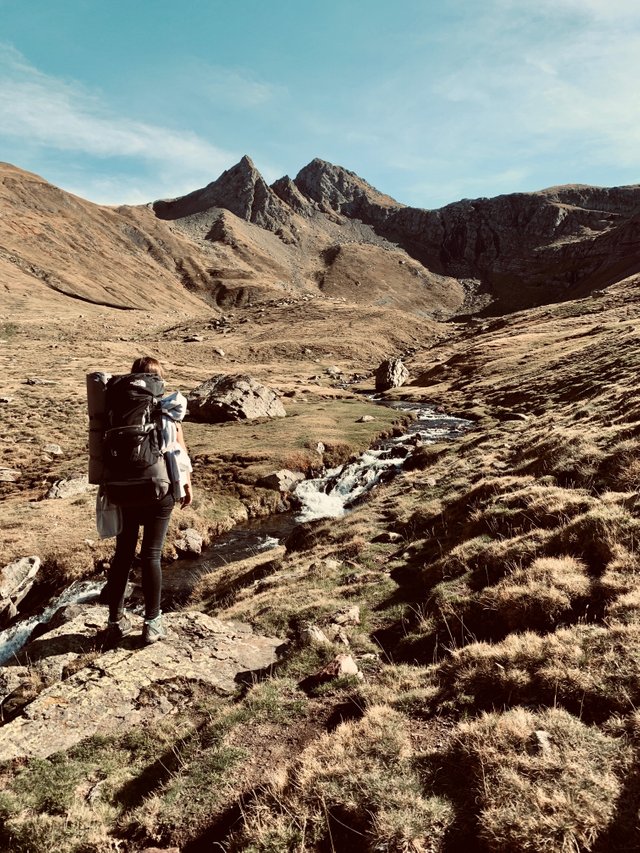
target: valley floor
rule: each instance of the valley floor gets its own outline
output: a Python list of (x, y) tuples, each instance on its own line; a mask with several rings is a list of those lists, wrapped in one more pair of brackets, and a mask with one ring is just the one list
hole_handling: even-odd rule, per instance
[[(411, 384), (390, 395), (425, 400), (475, 420), (475, 428), (457, 442), (419, 448), (396, 479), (379, 487), (343, 520), (312, 523), (296, 531), (285, 548), (228, 565), (200, 579), (184, 612), (177, 613), (167, 653), (177, 668), (160, 680), (136, 643), (121, 651), (98, 648), (99, 615), (82, 608), (56, 632), (58, 653), (74, 655), (54, 678), (45, 636), (35, 652), (0, 670), (5, 683), (19, 666), (23, 679), (3, 701), (4, 725), (40, 719), (47, 702), (59, 709), (66, 690), (118, 676), (124, 655), (145, 684), (134, 695), (137, 720), (99, 727), (64, 751), (4, 757), (0, 802), (5, 850), (140, 851), (147, 849), (258, 851), (609, 851), (639, 849), (640, 601), (637, 498), (640, 442), (640, 302), (637, 279), (629, 279), (594, 297), (467, 324), (436, 324), (320, 298), (236, 310), (219, 326), (206, 314), (170, 321), (88, 307), (83, 315), (39, 324), (8, 322), (1, 328), (5, 427), (2, 465), (20, 474), (4, 484), (1, 562), (36, 553), (46, 562), (42, 596), (81, 577), (96, 577), (112, 546), (95, 540), (90, 491), (65, 499), (41, 499), (54, 480), (82, 475), (85, 449), (84, 372), (108, 367), (121, 372), (143, 348), (159, 356), (182, 391), (216, 372), (249, 372), (282, 391), (289, 416), (281, 423), (184, 427), (193, 454), (198, 502), (183, 514), (175, 513), (167, 557), (178, 526), (193, 526), (209, 537), (241, 518), (275, 511), (277, 495), (256, 487), (257, 478), (277, 467), (313, 471), (320, 440), (331, 463), (343, 461), (395, 426), (392, 410), (376, 409), (326, 371), (333, 366), (367, 388), (371, 371), (384, 356), (405, 353)], [(280, 643), (276, 663), (238, 665), (235, 684), (212, 686), (198, 669), (179, 672), (191, 642), (198, 662), (224, 655), (210, 637), (239, 630)], [(356, 423), (369, 410), (376, 421)], [(58, 442), (64, 455), (44, 450)], [(195, 332), (205, 340), (184, 343)]]

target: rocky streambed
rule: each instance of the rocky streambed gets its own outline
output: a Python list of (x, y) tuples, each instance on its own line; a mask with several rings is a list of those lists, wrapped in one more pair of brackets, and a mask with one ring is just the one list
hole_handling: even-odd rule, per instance
[[(381, 401), (379, 403), (412, 414), (414, 419), (401, 434), (378, 442), (355, 458), (340, 466), (327, 470), (319, 477), (300, 482), (293, 491), (293, 503), (296, 508), (283, 513), (243, 523), (223, 534), (198, 558), (180, 560), (166, 572), (163, 585), (163, 610), (170, 611), (185, 603), (198, 579), (224, 565), (250, 557), (279, 546), (298, 524), (325, 518), (338, 518), (344, 515), (354, 503), (378, 484), (400, 471), (416, 448), (442, 441), (452, 441), (464, 434), (472, 426), (469, 421), (448, 415), (434, 407), (403, 401)], [(49, 622), (71, 605), (96, 603), (102, 585), (101, 581), (84, 581), (75, 583), (47, 605), (43, 612), (15, 622), (0, 632), (0, 667), (12, 660), (32, 637), (47, 630)], [(135, 613), (142, 605), (136, 606), (135, 595), (131, 608)]]

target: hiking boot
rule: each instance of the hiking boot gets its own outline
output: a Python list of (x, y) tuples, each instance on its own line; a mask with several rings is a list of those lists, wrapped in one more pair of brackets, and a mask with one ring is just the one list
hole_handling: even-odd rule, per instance
[(124, 615), (118, 620), (113, 621), (109, 620), (106, 628), (104, 632), (103, 641), (104, 645), (115, 645), (132, 632), (133, 626), (128, 617)]
[(162, 614), (161, 614), (151, 620), (144, 619), (142, 638), (144, 644), (151, 644), (166, 638), (167, 633), (162, 620)]

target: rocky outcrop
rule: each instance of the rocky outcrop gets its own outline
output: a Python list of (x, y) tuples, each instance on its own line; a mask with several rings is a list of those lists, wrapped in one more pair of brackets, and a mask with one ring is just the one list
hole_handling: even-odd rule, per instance
[(4, 627), (18, 614), (18, 607), (30, 590), (41, 565), (41, 559), (37, 556), (27, 556), (14, 561), (3, 568), (0, 572), (0, 628)]
[[(118, 648), (107, 651), (63, 681), (48, 686), (26, 705), (21, 714), (0, 729), (0, 761), (30, 757), (44, 757), (73, 746), (83, 739), (98, 733), (106, 735), (161, 718), (185, 707), (185, 683), (198, 684), (223, 695), (233, 695), (239, 675), (265, 669), (275, 662), (280, 639), (254, 635), (249, 625), (221, 621), (201, 613), (187, 612), (165, 614), (168, 636), (166, 641), (142, 647), (139, 636), (128, 636)], [(53, 673), (56, 658), (61, 658), (66, 668), (83, 653), (95, 649), (97, 627), (105, 625), (104, 608), (86, 606), (80, 615), (28, 645), (23, 654), (33, 667), (46, 660)], [(12, 680), (12, 667), (5, 668), (3, 683), (20, 690), (20, 676), (28, 678), (27, 667), (17, 666)]]
[(280, 400), (274, 392), (248, 375), (239, 374), (235, 375), (220, 374), (212, 377), (193, 389), (188, 398), (189, 413), (194, 419), (214, 423), (229, 421), (250, 420), (258, 418), (274, 418), (286, 416), (286, 411)]
[(375, 375), (375, 383), (376, 391), (381, 392), (393, 388), (402, 386), (407, 380), (409, 376), (409, 372), (400, 358), (383, 361), (377, 369)]

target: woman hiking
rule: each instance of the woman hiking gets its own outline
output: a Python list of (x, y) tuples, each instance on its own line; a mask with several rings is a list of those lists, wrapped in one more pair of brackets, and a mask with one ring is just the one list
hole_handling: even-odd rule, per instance
[[(115, 644), (133, 631), (133, 625), (124, 610), (124, 600), (129, 575), (135, 555), (140, 527), (143, 531), (140, 555), (145, 610), (142, 640), (147, 645), (167, 637), (160, 608), (162, 580), (161, 556), (171, 513), (177, 501), (183, 509), (192, 502), (191, 466), (180, 423), (186, 412), (186, 399), (178, 392), (159, 398), (164, 391), (164, 372), (159, 361), (148, 355), (135, 360), (128, 375), (111, 379), (107, 384), (107, 415), (111, 428), (105, 431), (105, 459), (110, 471), (100, 491), (110, 503), (120, 507), (122, 523), (117, 536), (115, 553), (108, 570), (105, 598), (109, 608), (109, 619), (104, 639), (105, 644)], [(143, 427), (134, 423), (136, 405), (143, 410)]]

